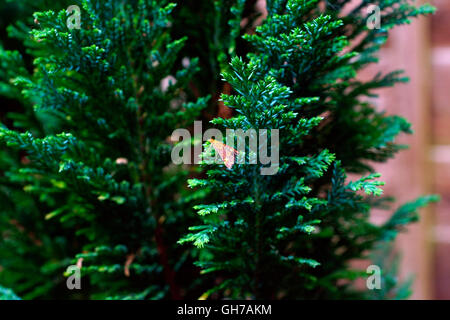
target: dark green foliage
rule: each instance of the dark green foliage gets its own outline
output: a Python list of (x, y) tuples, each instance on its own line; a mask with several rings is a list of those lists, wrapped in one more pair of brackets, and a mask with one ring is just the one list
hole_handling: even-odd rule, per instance
[[(157, 2), (83, 1), (83, 28), (71, 31), (67, 29), (65, 11), (36, 13), (35, 17), (39, 27), (32, 31), (35, 72), (31, 74), (21, 65), (19, 54), (6, 52), (1, 59), (10, 59), (5, 77), (11, 84), (10, 94), (18, 96), (27, 108), (28, 117), (16, 115), (14, 125), (30, 132), (22, 133), (1, 128), (0, 140), (21, 155), (22, 163), (13, 162), (1, 165), (5, 173), (3, 191), (2, 230), (9, 230), (1, 246), (4, 284), (14, 287), (25, 298), (52, 296), (53, 286), (66, 286), (63, 274), (66, 267), (83, 259), (84, 285), (92, 288), (90, 295), (95, 298), (120, 297), (135, 293), (142, 298), (182, 297), (182, 290), (193, 289), (196, 270), (192, 267), (190, 250), (175, 245), (182, 228), (192, 220), (190, 198), (182, 190), (187, 172), (171, 165), (170, 144), (166, 141), (173, 128), (187, 126), (206, 105), (208, 97), (192, 100), (184, 89), (198, 69), (195, 58), (186, 68), (175, 62), (185, 39), (171, 40), (168, 30), (169, 18), (173, 5)], [(177, 280), (175, 271), (190, 276)], [(125, 274), (125, 264), (129, 260), (129, 278)], [(31, 117), (38, 127), (32, 131)], [(24, 231), (35, 234), (28, 237)], [(19, 192), (23, 187), (27, 193)]]
[[(254, 33), (256, 0), (182, 1), (131, 0), (35, 1), (0, 4), (2, 16), (11, 9), (15, 12), (9, 19), (9, 39), (0, 44), (0, 96), (10, 109), (0, 109), (0, 284), (15, 291), (21, 298), (134, 299), (195, 298), (202, 296), (244, 298), (371, 298), (404, 297), (409, 289), (397, 289), (394, 267), (387, 265), (383, 292), (357, 292), (350, 283), (366, 272), (350, 268), (351, 260), (366, 257), (370, 251), (391, 240), (405, 225), (418, 219), (417, 209), (436, 199), (428, 196), (399, 208), (385, 224), (377, 227), (368, 221), (371, 208), (388, 206), (370, 164), (387, 160), (403, 147), (393, 141), (398, 134), (412, 132), (406, 119), (385, 115), (368, 102), (374, 90), (406, 80), (397, 72), (377, 76), (370, 82), (361, 82), (354, 77), (361, 68), (376, 61), (376, 53), (387, 38), (387, 30), (415, 16), (432, 12), (429, 6), (417, 8), (402, 0), (370, 1), (383, 9), (382, 30), (366, 30), (366, 2), (340, 20), (340, 11), (348, 1), (328, 1), (324, 10), (316, 0), (267, 1), (268, 17)], [(223, 129), (280, 129), (280, 167), (277, 175), (260, 175), (261, 166), (240, 164), (227, 171), (220, 165), (206, 166), (203, 172), (188, 166), (174, 166), (171, 160), (171, 133), (177, 128), (190, 128), (195, 119), (213, 119), (221, 92), (232, 92), (221, 96), (224, 103), (238, 114), (232, 119), (215, 118), (211, 124)], [(82, 291), (66, 289), (67, 266), (82, 264)], [(82, 8), (81, 29), (68, 30), (66, 7), (76, 3)], [(12, 292), (0, 287), (0, 299), (16, 297)], [(364, 174), (362, 178), (349, 183), (346, 173)], [(191, 233), (179, 240), (190, 226)], [(178, 244), (192, 241), (196, 246)]]
[[(393, 141), (400, 132), (411, 133), (407, 120), (397, 116), (386, 116), (367, 101), (373, 90), (403, 81), (398, 72), (377, 76), (370, 82), (361, 82), (355, 78), (357, 71), (376, 60), (374, 55), (387, 38), (387, 28), (407, 22), (409, 17), (433, 12), (427, 5), (417, 9), (402, 1), (385, 1), (377, 2), (383, 10), (382, 21), (384, 29), (367, 30), (365, 6), (361, 6), (341, 20), (337, 19), (340, 10), (347, 1), (328, 1), (327, 11), (319, 12), (318, 0), (268, 1), (269, 16), (255, 34), (244, 36), (255, 48), (246, 61), (236, 58), (231, 62), (232, 70), (224, 72), (224, 78), (238, 94), (221, 96), (226, 104), (240, 115), (231, 119), (216, 119), (212, 122), (225, 129), (280, 129), (280, 171), (274, 176), (262, 176), (258, 166), (237, 165), (230, 171), (224, 171), (222, 167), (209, 167), (207, 178), (191, 180), (190, 187), (203, 187), (213, 194), (221, 194), (214, 204), (199, 207), (205, 225), (194, 228), (180, 243), (191, 242), (209, 252), (197, 263), (207, 273), (213, 273), (226, 280), (207, 293), (219, 291), (222, 295), (237, 298), (285, 298), (306, 299), (367, 298), (371, 295), (366, 291), (358, 292), (348, 284), (357, 278), (366, 276), (365, 270), (353, 270), (349, 262), (363, 258), (380, 243), (394, 239), (399, 230), (409, 223), (417, 220), (417, 208), (438, 199), (434, 197), (422, 198), (398, 209), (386, 223), (378, 226), (369, 222), (369, 210), (387, 202), (373, 197), (382, 195), (378, 175), (371, 173), (371, 163), (385, 161), (402, 148)], [(365, 174), (360, 180), (348, 183), (345, 172)], [(395, 285), (391, 285), (378, 298), (396, 297)], [(349, 42), (364, 33), (357, 43)]]

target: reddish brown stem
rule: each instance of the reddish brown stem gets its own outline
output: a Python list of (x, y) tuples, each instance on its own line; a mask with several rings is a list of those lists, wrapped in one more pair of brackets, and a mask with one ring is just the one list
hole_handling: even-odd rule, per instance
[(155, 237), (158, 251), (160, 259), (160, 263), (163, 265), (164, 275), (166, 282), (169, 285), (172, 299), (177, 300), (181, 300), (182, 298), (180, 292), (180, 290), (176, 284), (175, 278), (175, 274), (174, 270), (170, 266), (168, 257), (167, 252), (167, 248), (164, 243), (163, 236), (163, 229), (159, 221), (155, 231)]

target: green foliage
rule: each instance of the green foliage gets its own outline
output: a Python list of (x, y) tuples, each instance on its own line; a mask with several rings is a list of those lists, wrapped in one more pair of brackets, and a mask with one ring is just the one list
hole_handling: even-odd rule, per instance
[[(152, 299), (214, 297), (248, 298), (371, 298), (404, 297), (409, 290), (398, 288), (394, 267), (386, 266), (385, 290), (374, 297), (347, 284), (366, 273), (350, 268), (352, 259), (364, 258), (381, 244), (393, 240), (399, 231), (418, 218), (418, 209), (437, 197), (424, 197), (399, 208), (385, 224), (377, 226), (369, 222), (370, 209), (384, 204), (379, 176), (371, 171), (373, 162), (384, 162), (405, 146), (394, 143), (398, 133), (412, 133), (409, 123), (399, 116), (388, 116), (369, 103), (374, 90), (407, 80), (396, 71), (363, 83), (355, 77), (358, 71), (377, 60), (376, 54), (387, 38), (388, 30), (414, 17), (433, 12), (431, 6), (414, 7), (405, 0), (369, 1), (382, 9), (382, 29), (366, 30), (366, 1), (343, 18), (339, 13), (348, 0), (330, 0), (322, 11), (317, 0), (267, 0), (268, 17), (253, 31), (258, 17), (254, 0), (179, 1), (133, 0), (31, 1), (0, 3), (1, 17), (14, 10), (8, 19), (8, 39), (3, 33), (0, 45), (0, 97), (9, 107), (0, 111), (0, 283), (25, 299), (60, 298), (83, 299)], [(187, 166), (175, 166), (171, 160), (171, 133), (178, 128), (190, 128), (195, 119), (213, 119), (211, 125), (224, 129), (269, 129), (269, 141), (274, 128), (280, 130), (280, 163), (275, 175), (261, 175), (262, 165), (237, 164), (229, 171), (221, 165), (202, 164), (203, 171)], [(81, 265), (82, 291), (66, 289), (67, 267)], [(66, 8), (75, 2), (82, 10), (81, 29), (68, 29)], [(219, 101), (235, 111), (233, 119), (214, 117)], [(0, 286), (0, 299), (17, 297)], [(347, 172), (363, 175), (355, 181), (347, 181)]]
[(192, 222), (191, 204), (183, 189), (183, 183), (188, 172), (172, 165), (170, 157), (171, 144), (167, 140), (174, 128), (188, 126), (206, 105), (209, 98), (193, 98), (186, 88), (198, 69), (197, 60), (193, 57), (187, 67), (176, 61), (186, 39), (170, 39), (169, 18), (174, 6), (160, 1), (107, 1), (82, 1), (83, 16), (81, 29), (67, 30), (65, 10), (40, 12), (34, 15), (37, 26), (30, 32), (33, 42), (31, 54), (35, 57), (33, 73), (28, 72), (18, 52), (3, 51), (2, 87), (9, 97), (18, 97), (27, 113), (10, 114), (15, 130), (0, 128), (1, 144), (8, 147), (8, 157), (2, 157), (2, 202), (1, 229), (5, 233), (0, 249), (4, 270), (1, 274), (2, 283), (14, 288), (25, 298), (54, 297), (61, 291), (71, 294), (65, 287), (64, 269), (82, 260), (83, 285), (90, 287), (80, 296), (97, 298), (118, 297), (151, 298), (180, 297), (183, 290), (195, 295), (197, 283), (176, 274), (195, 274), (191, 250), (175, 245), (183, 226)]
[[(206, 166), (207, 178), (190, 181), (190, 187), (203, 187), (218, 199), (212, 204), (199, 206), (204, 225), (189, 229), (194, 232), (182, 239), (181, 243), (190, 242), (208, 252), (196, 263), (207, 272), (228, 280), (207, 292), (218, 292), (218, 296), (236, 298), (284, 298), (305, 299), (368, 298), (367, 290), (357, 292), (349, 283), (366, 275), (365, 270), (354, 270), (350, 264), (352, 260), (368, 258), (367, 253), (386, 241), (391, 241), (404, 226), (417, 220), (417, 209), (438, 198), (434, 196), (421, 198), (398, 209), (384, 225), (374, 225), (369, 220), (370, 210), (384, 201), (373, 199), (382, 195), (382, 182), (375, 180), (380, 175), (372, 173), (371, 163), (385, 161), (403, 147), (394, 143), (398, 133), (412, 133), (406, 119), (381, 113), (366, 99), (374, 96), (373, 90), (404, 81), (397, 72), (377, 76), (367, 83), (356, 79), (357, 72), (369, 63), (376, 62), (376, 52), (387, 39), (387, 30), (396, 25), (406, 23), (410, 17), (433, 12), (428, 6), (416, 8), (403, 1), (379, 1), (384, 29), (367, 30), (365, 7), (368, 1), (339, 20), (339, 10), (349, 1), (328, 1), (327, 10), (320, 12), (316, 0), (300, 0), (278, 1), (268, 1), (269, 15), (255, 34), (244, 35), (253, 47), (246, 60), (234, 58), (231, 63), (231, 69), (223, 73), (224, 80), (232, 86), (235, 94), (221, 96), (225, 104), (239, 115), (231, 119), (216, 118), (211, 122), (223, 129), (280, 129), (280, 169), (276, 175), (262, 176), (259, 171), (262, 166), (236, 165), (230, 171), (216, 165)], [(378, 298), (395, 297), (395, 285), (390, 285)], [(359, 180), (348, 183), (346, 173), (364, 174)]]
[(0, 300), (20, 300), (20, 299), (17, 295), (16, 296), (12, 290), (4, 288), (0, 286)]

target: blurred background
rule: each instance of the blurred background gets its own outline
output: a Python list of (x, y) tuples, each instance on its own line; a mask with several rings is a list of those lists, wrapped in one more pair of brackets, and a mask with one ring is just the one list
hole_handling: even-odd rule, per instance
[[(411, 25), (396, 28), (391, 33), (387, 44), (381, 53), (379, 64), (367, 69), (361, 77), (371, 77), (378, 71), (386, 72), (396, 69), (403, 69), (410, 78), (410, 83), (400, 84), (393, 88), (381, 90), (377, 105), (389, 113), (397, 114), (406, 118), (412, 123), (415, 134), (410, 136), (401, 136), (400, 141), (409, 145), (409, 149), (401, 152), (393, 159), (377, 168), (382, 174), (382, 180), (386, 181), (385, 194), (395, 196), (398, 204), (411, 200), (422, 194), (436, 193), (442, 197), (440, 202), (421, 211), (421, 222), (410, 227), (398, 240), (397, 246), (402, 257), (400, 277), (405, 278), (414, 274), (413, 299), (450, 299), (450, 0), (419, 0), (418, 3), (430, 3), (437, 8), (436, 14), (430, 17), (415, 19)], [(375, 214), (373, 220), (381, 220), (386, 218)]]

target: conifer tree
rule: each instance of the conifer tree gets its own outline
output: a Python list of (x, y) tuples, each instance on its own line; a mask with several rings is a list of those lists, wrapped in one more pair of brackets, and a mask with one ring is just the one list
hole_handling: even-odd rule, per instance
[[(0, 43), (0, 97), (8, 108), (0, 111), (0, 299), (37, 298), (132, 299), (223, 298), (380, 298), (405, 296), (395, 278), (395, 264), (383, 274), (383, 290), (373, 293), (354, 291), (351, 281), (366, 273), (350, 268), (350, 262), (378, 248), (379, 244), (393, 240), (403, 226), (417, 219), (417, 210), (436, 197), (425, 197), (398, 208), (383, 226), (372, 225), (368, 219), (371, 208), (387, 206), (371, 164), (387, 160), (403, 147), (393, 142), (398, 133), (411, 133), (410, 124), (401, 117), (385, 115), (367, 101), (373, 90), (405, 81), (398, 72), (378, 76), (368, 82), (357, 81), (356, 73), (369, 64), (377, 62), (376, 53), (386, 40), (389, 29), (419, 15), (433, 12), (431, 6), (415, 7), (406, 0), (365, 0), (348, 14), (341, 14), (348, 0), (267, 0), (268, 16), (255, 33), (253, 27), (258, 16), (254, 0), (179, 1), (141, 0), (94, 0), (68, 1), (26, 0), (0, 4), (2, 17), (14, 9), (14, 14), (9, 16), (8, 39)], [(171, 133), (177, 128), (191, 128), (194, 119), (211, 120), (222, 103), (235, 110), (235, 118), (216, 117), (211, 125), (224, 129), (270, 129), (280, 129), (280, 164), (275, 175), (261, 175), (261, 165), (235, 164), (230, 171), (221, 165), (185, 166), (175, 166), (171, 159)], [(367, 30), (367, 5), (376, 4), (382, 11), (381, 29)], [(71, 264), (81, 267), (82, 290), (67, 290), (66, 282)], [(76, 4), (81, 8), (80, 27), (69, 27), (67, 7)], [(349, 183), (346, 173), (362, 174), (363, 178)], [(190, 226), (191, 233), (180, 239)]]
[[(399, 207), (383, 225), (375, 225), (368, 221), (371, 209), (389, 206), (388, 199), (382, 198), (382, 183), (372, 167), (373, 163), (386, 161), (404, 147), (395, 143), (395, 137), (401, 133), (411, 133), (409, 122), (398, 116), (388, 116), (368, 101), (374, 90), (405, 81), (399, 71), (377, 76), (370, 81), (362, 82), (356, 78), (357, 72), (369, 64), (377, 61), (376, 54), (387, 38), (388, 31), (396, 25), (407, 23), (411, 17), (433, 12), (433, 8), (427, 5), (416, 8), (407, 1), (365, 1), (341, 18), (341, 10), (349, 1), (326, 1), (325, 9), (318, 0), (267, 0), (268, 17), (254, 34), (244, 36), (253, 48), (246, 58), (233, 58), (230, 70), (223, 74), (224, 80), (232, 86), (234, 93), (221, 96), (225, 105), (235, 110), (237, 115), (230, 119), (215, 118), (212, 122), (221, 129), (259, 129), (279, 130), (279, 151), (272, 147), (270, 152), (280, 152), (279, 171), (274, 175), (261, 175), (262, 165), (238, 164), (226, 171), (222, 165), (206, 164), (207, 178), (190, 180), (189, 187), (206, 189), (216, 200), (195, 206), (204, 223), (190, 228), (191, 232), (179, 242), (192, 242), (206, 252), (197, 263), (206, 275), (211, 273), (224, 280), (206, 293), (205, 297), (218, 291), (220, 297), (247, 298), (335, 299), (340, 298), (391, 298), (403, 296), (405, 292), (390, 274), (382, 279), (383, 294), (372, 295), (368, 290), (358, 290), (352, 285), (355, 278), (367, 276), (365, 270), (357, 270), (350, 265), (353, 260), (367, 258), (370, 252), (391, 241), (404, 226), (418, 219), (417, 210), (431, 201), (437, 200), (435, 196), (424, 197)], [(366, 6), (370, 3), (380, 6), (382, 29), (369, 29), (367, 23)], [(348, 182), (347, 173), (360, 174), (360, 179)]]
[[(176, 127), (188, 127), (210, 100), (208, 95), (195, 96), (188, 87), (199, 70), (198, 58), (181, 55), (187, 37), (172, 39), (171, 16), (175, 5), (164, 1), (81, 1), (81, 27), (68, 29), (67, 21), (71, 13), (66, 11), (63, 3), (51, 6), (45, 1), (34, 3), (40, 10), (55, 9), (34, 14), (34, 26), (30, 32), (22, 20), (10, 29), (10, 35), (21, 39), (33, 61), (33, 71), (28, 69), (19, 51), (2, 50), (1, 88), (3, 95), (22, 103), (25, 112), (7, 114), (14, 131), (2, 125), (0, 132), (2, 147), (1, 170), (4, 174), (1, 181), (1, 229), (3, 234), (0, 246), (1, 267), (0, 282), (13, 289), (24, 298), (63, 297), (69, 294), (63, 273), (70, 264), (81, 266), (84, 290), (69, 295), (87, 298), (176, 298), (196, 296), (202, 281), (192, 263), (193, 250), (176, 244), (186, 225), (193, 224), (191, 208), (198, 194), (186, 192), (184, 185), (189, 171), (172, 165), (170, 135)], [(225, 3), (217, 2), (215, 9), (224, 11), (225, 19), (215, 28), (227, 30), (243, 9), (241, 0), (240, 11), (235, 9), (227, 16)], [(216, 51), (214, 59), (221, 55)]]

